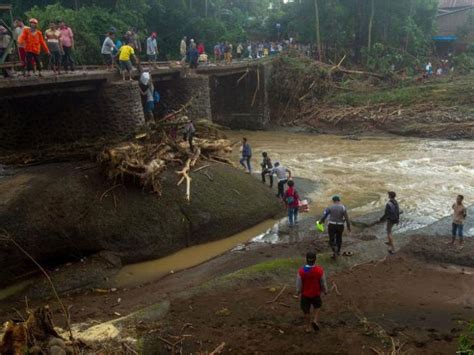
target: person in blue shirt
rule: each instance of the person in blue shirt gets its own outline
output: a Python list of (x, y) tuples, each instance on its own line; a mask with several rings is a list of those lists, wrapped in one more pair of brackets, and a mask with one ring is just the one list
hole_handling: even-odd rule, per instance
[(252, 171), (251, 164), (252, 150), (250, 146), (247, 141), (247, 138), (243, 138), (242, 143), (242, 157), (240, 160), (240, 164), (246, 169), (248, 174), (251, 174)]

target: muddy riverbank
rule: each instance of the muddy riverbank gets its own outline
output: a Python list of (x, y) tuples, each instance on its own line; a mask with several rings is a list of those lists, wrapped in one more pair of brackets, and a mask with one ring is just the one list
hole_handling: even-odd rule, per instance
[[(226, 341), (226, 353), (273, 352), (284, 349), (285, 353), (313, 352), (326, 353), (344, 351), (351, 354), (370, 353), (370, 347), (387, 351), (391, 346), (391, 338), (406, 350), (424, 354), (453, 352), (466, 321), (474, 316), (473, 282), (474, 272), (469, 267), (457, 265), (458, 250), (447, 251), (454, 256), (449, 264), (417, 257), (414, 252), (418, 247), (440, 249), (448, 239), (430, 237), (397, 239), (396, 243), (401, 250), (394, 256), (388, 257), (383, 242), (378, 240), (364, 241), (365, 235), (355, 235), (344, 240), (344, 250), (353, 252), (354, 256), (331, 261), (328, 254), (327, 237), (308, 230), (306, 221), (299, 229), (291, 231), (292, 241), (280, 244), (255, 244), (244, 250), (235, 250), (187, 271), (172, 274), (158, 281), (136, 287), (110, 290), (95, 290), (62, 298), (71, 307), (71, 316), (80, 339), (83, 334), (93, 350), (118, 349), (124, 341), (137, 350), (146, 353), (168, 353), (169, 349), (158, 337), (173, 340), (172, 336), (189, 335), (181, 344), (186, 352), (210, 351)], [(303, 262), (303, 256), (307, 250), (317, 250), (320, 263), (324, 266), (328, 274), (331, 291), (324, 299), (322, 318), (322, 330), (320, 334), (304, 334), (298, 302), (293, 297), (295, 271)], [(15, 317), (12, 307), (22, 310), (22, 300), (0, 302), (2, 313)], [(472, 255), (474, 244), (469, 238), (462, 253)], [(62, 318), (52, 299), (55, 319), (62, 326)], [(35, 307), (43, 302), (32, 300), (29, 307)], [(276, 301), (271, 302), (281, 290), (286, 287)], [(309, 340), (318, 338), (318, 347)]]
[[(239, 232), (271, 218), (281, 211), (281, 206), (269, 189), (255, 182), (253, 178), (225, 164), (213, 163), (199, 172), (192, 174), (192, 203), (186, 202), (184, 186), (176, 187), (177, 177), (173, 170), (166, 172), (162, 181), (163, 193), (161, 197), (133, 186), (118, 183), (114, 185), (106, 181), (100, 168), (92, 164), (79, 162), (45, 165), (19, 170), (0, 179), (0, 223), (5, 230), (38, 261), (46, 266), (55, 268), (58, 264), (77, 260), (102, 251), (115, 252), (123, 264), (153, 259), (165, 256), (187, 247), (220, 239)], [(12, 243), (3, 240), (0, 245), (1, 284), (5, 285), (37, 269)]]

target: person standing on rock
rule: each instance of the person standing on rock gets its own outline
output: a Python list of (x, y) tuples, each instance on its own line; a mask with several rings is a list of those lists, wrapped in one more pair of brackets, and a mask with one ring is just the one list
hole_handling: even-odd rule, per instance
[(396, 200), (396, 193), (391, 190), (388, 194), (389, 200), (386, 205), (384, 215), (380, 218), (380, 222), (386, 221), (387, 242), (386, 243), (389, 248), (388, 252), (391, 254), (395, 254), (395, 248), (393, 239), (393, 235), (392, 231), (394, 226), (399, 223), (400, 211), (398, 203)]
[(452, 232), (452, 241), (448, 244), (453, 245), (455, 244), (456, 234), (459, 238), (459, 243), (461, 247), (463, 244), (463, 229), (465, 220), (467, 216), (467, 208), (463, 205), (464, 195), (458, 195), (455, 202), (452, 206), (453, 211), (454, 211), (453, 215)]
[[(327, 294), (327, 284), (325, 274), (322, 266), (315, 265), (316, 261), (316, 254), (313, 252), (308, 252), (306, 256), (306, 264), (298, 270), (296, 281), (296, 290), (297, 294), (300, 299), (300, 305), (304, 315), (305, 321), (307, 325), (306, 332), (310, 333), (312, 329), (319, 332), (320, 328), (319, 321), (322, 304), (321, 293)], [(311, 307), (313, 307), (313, 315), (311, 318)]]
[(291, 179), (292, 175), (291, 171), (288, 169), (282, 166), (281, 167), (279, 161), (275, 162), (274, 167), (271, 172), (271, 176), (272, 175), (276, 174), (278, 181), (278, 192), (276, 196), (279, 197), (277, 198), (283, 197), (285, 184)]
[(273, 175), (271, 172), (273, 168), (273, 165), (270, 158), (267, 153), (268, 152), (263, 152), (262, 155), (263, 159), (261, 164), (262, 170), (261, 176), (262, 178), (262, 183), (265, 184), (266, 180), (266, 175), (268, 175), (270, 180), (270, 188), (274, 187), (273, 186)]
[(252, 150), (250, 145), (247, 141), (247, 137), (242, 139), (242, 143), (241, 152), (242, 156), (240, 160), (240, 164), (246, 169), (248, 174), (251, 174), (252, 170), (251, 165)]
[(283, 198), (288, 211), (288, 224), (290, 228), (294, 226), (298, 223), (298, 216), (299, 200), (300, 202), (299, 196), (294, 186), (294, 181), (290, 180), (287, 184), (288, 184), (288, 188), (285, 192)]
[(321, 224), (325, 223), (326, 219), (328, 219), (328, 225), (329, 243), (333, 253), (332, 259), (336, 259), (340, 255), (342, 246), (342, 237), (344, 230), (345, 223), (349, 232), (351, 232), (351, 226), (346, 206), (342, 205), (340, 196), (336, 195), (332, 197), (333, 204), (325, 209), (323, 216), (319, 222)]

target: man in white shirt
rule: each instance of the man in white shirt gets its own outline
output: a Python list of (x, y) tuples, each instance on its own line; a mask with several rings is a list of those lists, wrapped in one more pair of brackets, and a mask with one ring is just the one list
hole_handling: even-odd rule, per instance
[(274, 167), (271, 171), (271, 175), (276, 175), (278, 180), (278, 192), (276, 196), (279, 197), (283, 197), (284, 193), (284, 187), (285, 185), (292, 176), (292, 174), (290, 170), (280, 165), (279, 161), (275, 162)]
[(157, 42), (157, 34), (158, 33), (154, 32), (147, 38), (147, 51), (148, 61), (153, 63), (154, 66), (157, 60), (158, 51)]

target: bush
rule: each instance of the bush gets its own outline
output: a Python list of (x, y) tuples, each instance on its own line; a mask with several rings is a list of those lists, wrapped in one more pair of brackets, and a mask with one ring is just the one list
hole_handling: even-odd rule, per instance
[(453, 58), (454, 68), (455, 72), (462, 74), (469, 74), (473, 69), (474, 71), (474, 54), (468, 53), (463, 53), (459, 55), (458, 55)]
[(460, 336), (459, 341), (459, 345), (457, 354), (464, 355), (474, 355), (474, 320), (472, 321), (471, 321), (465, 333)]

